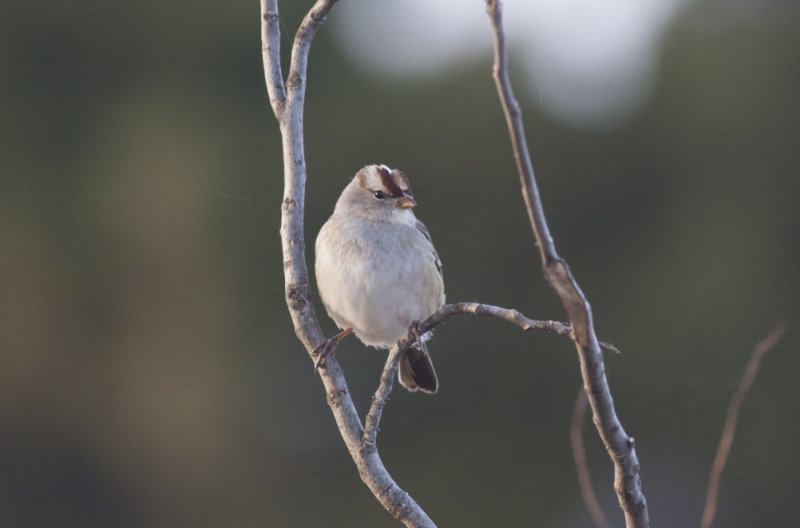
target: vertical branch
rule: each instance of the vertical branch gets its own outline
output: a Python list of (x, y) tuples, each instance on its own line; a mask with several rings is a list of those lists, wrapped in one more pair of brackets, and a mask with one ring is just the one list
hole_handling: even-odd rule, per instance
[[(311, 300), (307, 267), (305, 259), (304, 218), (306, 171), (303, 135), (303, 113), (308, 55), (312, 38), (338, 0), (317, 0), (300, 25), (294, 40), (288, 77), (284, 86), (280, 61), (279, 18), (277, 0), (260, 0), (261, 12), (262, 56), (268, 93), (271, 106), (279, 124), (282, 138), (284, 170), (284, 192), (282, 204), (281, 235), (285, 281), (285, 296), (296, 334), (310, 355), (316, 345), (324, 340)], [(363, 441), (364, 428), (358, 415), (349, 392), (344, 375), (335, 358), (330, 356), (320, 374), (330, 407), (341, 435), (363, 481), (386, 510), (409, 527), (435, 528), (434, 523), (412, 498), (396, 484), (384, 466), (374, 443), (369, 445)]]
[(265, 79), (269, 99), (277, 120), (280, 122), (283, 116), (286, 93), (282, 75), (280, 56), (280, 34), (279, 17), (277, 7), (277, 0), (269, 0), (265, 2), (262, 0), (262, 21), (261, 28), (262, 50), (262, 61), (264, 65)]
[(273, 81), (273, 88), (268, 90), (273, 109), (278, 117), (283, 141), (284, 189), (282, 208), (281, 237), (283, 245), (283, 257), (286, 289), (285, 294), (295, 326), (296, 333), (307, 348), (323, 339), (311, 301), (305, 257), (304, 224), (304, 212), (306, 177), (303, 119), (307, 62), (311, 42), (317, 30), (335, 4), (337, 0), (318, 0), (304, 18), (294, 40), (291, 63), (284, 93), (280, 68), (277, 0), (267, 0), (263, 15), (267, 40), (262, 46), (267, 49), (265, 68), (265, 76)]
[(547, 225), (534, 175), (519, 107), (510, 84), (500, 0), (486, 0), (487, 10), (492, 23), (494, 42), (494, 59), (493, 76), (506, 119), (528, 214), (541, 257), (545, 279), (560, 299), (569, 317), (580, 361), (583, 380), (598, 432), (615, 467), (614, 485), (628, 528), (650, 526), (646, 500), (641, 488), (638, 459), (635, 451), (633, 438), (626, 434), (617, 416), (606, 377), (602, 355), (594, 330), (590, 305), (564, 260), (558, 255)]
[(492, 73), (496, 86), (501, 105), (505, 115), (513, 153), (521, 181), (522, 195), (540, 254), (543, 267), (557, 255), (553, 240), (547, 224), (538, 188), (535, 182), (533, 167), (525, 136), (521, 110), (513, 92), (508, 72), (508, 63), (502, 17), (502, 5), (500, 0), (486, 0), (487, 10), (492, 22), (494, 45), (494, 59)]
[(706, 501), (701, 521), (701, 528), (711, 528), (716, 511), (721, 476), (725, 466), (732, 446), (740, 408), (750, 389), (757, 375), (762, 357), (781, 339), (785, 329), (784, 324), (778, 324), (770, 333), (755, 346), (736, 391), (731, 400), (717, 452), (711, 468)]
[[(261, 0), (262, 30), (262, 56), (270, 102), (280, 127), (283, 146), (284, 176), (284, 194), (282, 204), (281, 234), (285, 281), (285, 297), (297, 336), (309, 351), (324, 339), (310, 297), (303, 228), (305, 188), (306, 177), (302, 120), (305, 85), (303, 81), (306, 71), (307, 55), (314, 33), (321, 23), (320, 14), (329, 12), (336, 0), (319, 0), (304, 19), (295, 41), (295, 48), (305, 52), (305, 57), (293, 57), (289, 77), (300, 80), (289, 84), (287, 93), (283, 82), (280, 61), (280, 38), (277, 0)], [(363, 427), (351, 399), (343, 373), (336, 362), (331, 361), (322, 377), (328, 396), (328, 400), (348, 448), (356, 448)], [(297, 40), (304, 40), (305, 44), (298, 47)], [(311, 13), (318, 13), (313, 19)]]

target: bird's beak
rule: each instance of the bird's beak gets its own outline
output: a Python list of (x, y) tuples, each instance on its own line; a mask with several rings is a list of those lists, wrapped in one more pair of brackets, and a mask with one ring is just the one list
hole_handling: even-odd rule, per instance
[(401, 197), (396, 200), (396, 206), (402, 209), (410, 209), (416, 206), (417, 204), (411, 196), (404, 192)]

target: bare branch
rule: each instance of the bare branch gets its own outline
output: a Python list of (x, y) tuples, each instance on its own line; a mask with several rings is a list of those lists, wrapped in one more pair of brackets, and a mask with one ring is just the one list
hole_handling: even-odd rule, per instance
[[(261, 0), (262, 48), (266, 81), (271, 105), (280, 126), (283, 140), (284, 182), (281, 229), (287, 303), (297, 334), (309, 353), (324, 339), (310, 298), (303, 229), (306, 170), (303, 140), (303, 113), (308, 55), (313, 37), (337, 0), (318, 0), (303, 20), (294, 40), (288, 77), (284, 86), (280, 62), (280, 39), (277, 0)], [(342, 371), (334, 357), (329, 358), (320, 373), (329, 404), (342, 436), (362, 479), (386, 509), (407, 526), (434, 527), (433, 522), (408, 494), (398, 487), (386, 470), (378, 454), (376, 440), (381, 414), (391, 390), (402, 346), (393, 349), (388, 358), (364, 428), (356, 412)], [(573, 326), (552, 321), (535, 321), (524, 317), (519, 312), (477, 303), (462, 303), (448, 306), (424, 322), (432, 328), (452, 315), (468, 313), (490, 315), (507, 320), (525, 329), (537, 329), (571, 337), (580, 343), (582, 333), (572, 331), (576, 327), (568, 306)], [(557, 256), (547, 229), (535, 186), (525, 196), (532, 223), (543, 225), (544, 229), (534, 229), (540, 249), (547, 246), (545, 271), (549, 281), (555, 289), (559, 283), (551, 280), (550, 275), (569, 273), (566, 265)], [(589, 313), (589, 328), (594, 349), (599, 356), (600, 345), (594, 336)], [(608, 350), (616, 350), (613, 346), (603, 344)], [(510, 100), (520, 113), (512, 95)], [(519, 164), (526, 161), (518, 157)]]
[[(283, 141), (284, 185), (281, 226), (286, 300), (296, 333), (310, 355), (316, 345), (324, 339), (311, 301), (303, 231), (306, 172), (303, 137), (303, 112), (308, 54), (313, 37), (337, 0), (318, 0), (303, 20), (295, 36), (288, 79), (285, 88), (282, 80), (280, 62), (280, 44), (277, 0), (261, 0), (262, 40), (262, 55), (270, 103), (280, 126)], [(328, 402), (342, 437), (357, 467), (360, 476), (373, 494), (389, 512), (407, 526), (427, 528), (435, 527), (434, 523), (412, 498), (395, 483), (384, 466), (375, 447), (362, 444), (364, 429), (351, 398), (344, 375), (335, 358), (331, 356), (320, 371)]]
[[(484, 315), (498, 318), (513, 323), (526, 331), (535, 330), (571, 337), (571, 327), (566, 323), (554, 321), (545, 321), (529, 319), (517, 310), (505, 308), (474, 302), (463, 302), (446, 305), (419, 324), (419, 329), (422, 333), (426, 333), (436, 328), (454, 315)], [(413, 342), (408, 338), (403, 338), (391, 349), (383, 370), (379, 386), (375, 394), (365, 421), (366, 425), (362, 442), (366, 445), (375, 445), (382, 411), (388, 397), (391, 392), (399, 358)], [(607, 343), (600, 343), (605, 350), (620, 353), (616, 346)]]
[(585, 390), (581, 387), (578, 391), (574, 409), (570, 433), (571, 444), (583, 500), (597, 528), (609, 528), (609, 525), (594, 493), (583, 442), (583, 422), (588, 405), (588, 401)]
[(545, 279), (561, 300), (570, 320), (579, 357), (584, 384), (594, 416), (594, 421), (615, 468), (615, 488), (628, 528), (644, 528), (649, 526), (649, 518), (645, 496), (642, 492), (638, 460), (634, 447), (634, 440), (624, 431), (616, 413), (607, 380), (600, 347), (595, 334), (590, 305), (570, 271), (566, 263), (558, 254), (548, 228), (535, 179), (519, 107), (513, 94), (509, 78), (500, 0), (486, 0), (487, 8), (492, 24), (494, 40), (494, 59), (493, 76), (506, 119), (529, 218), (540, 253)]
[(366, 425), (362, 440), (363, 446), (368, 446), (375, 447), (377, 434), (382, 413), (389, 395), (392, 390), (399, 359), (401, 356), (401, 349), (396, 344), (390, 351), (380, 378), (379, 386), (375, 393), (369, 410), (365, 420)]
[(779, 322), (766, 337), (756, 344), (750, 359), (747, 364), (737, 390), (731, 399), (719, 445), (710, 473), (709, 482), (706, 501), (701, 521), (701, 528), (710, 528), (716, 512), (721, 475), (724, 469), (732, 446), (740, 408), (748, 393), (758, 373), (762, 357), (780, 340), (785, 330), (785, 326)]
[(262, 22), (261, 27), (262, 49), (262, 61), (264, 65), (265, 79), (271, 106), (278, 121), (282, 119), (286, 94), (282, 75), (280, 55), (280, 36), (279, 17), (277, 7), (277, 0), (267, 0), (266, 2), (262, 1)]
[[(483, 315), (490, 316), (505, 320), (520, 327), (524, 330), (537, 330), (573, 338), (571, 326), (567, 323), (555, 321), (546, 321), (529, 319), (517, 310), (505, 308), (474, 302), (461, 302), (463, 303), (447, 304), (420, 324), (420, 330), (424, 333), (432, 330), (443, 323), (449, 318), (455, 315)], [(600, 347), (610, 352), (619, 353), (618, 349), (612, 344), (600, 342)]]

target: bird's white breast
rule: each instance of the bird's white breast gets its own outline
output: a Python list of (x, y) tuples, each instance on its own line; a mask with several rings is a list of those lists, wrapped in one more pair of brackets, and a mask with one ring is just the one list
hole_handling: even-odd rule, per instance
[(415, 226), (416, 218), (409, 213), (409, 222), (389, 224), (369, 221), (358, 218), (346, 218), (335, 214), (324, 225), (317, 238), (315, 267), (318, 287), (326, 310), (340, 328), (352, 327), (357, 336), (367, 345), (382, 347), (390, 346), (406, 335), (410, 323), (415, 320), (422, 320), (440, 308), (444, 302), (444, 291), (441, 275), (436, 267), (435, 251), (428, 240)]

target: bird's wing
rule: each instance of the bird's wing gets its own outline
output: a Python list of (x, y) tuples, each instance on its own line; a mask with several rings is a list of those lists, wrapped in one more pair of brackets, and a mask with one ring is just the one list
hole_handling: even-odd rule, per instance
[(416, 223), (416, 228), (420, 231), (430, 244), (430, 248), (433, 255), (436, 267), (441, 276), (442, 265), (441, 261), (432, 242), (430, 234), (425, 225), (418, 219)]

